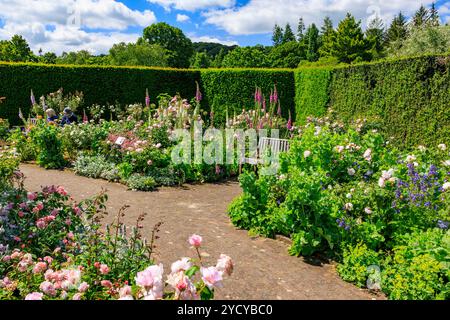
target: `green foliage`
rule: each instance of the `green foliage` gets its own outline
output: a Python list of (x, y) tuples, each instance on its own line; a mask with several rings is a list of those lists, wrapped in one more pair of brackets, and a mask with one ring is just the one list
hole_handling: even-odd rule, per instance
[(433, 229), (425, 232), (417, 232), (413, 234), (405, 236), (404, 242), (395, 248), (393, 255), (386, 259), (382, 273), (382, 285), (383, 289), (391, 299), (404, 300), (435, 300), (433, 299), (445, 300), (450, 298), (450, 289), (448, 280), (450, 275), (450, 232), (437, 229)]
[(290, 25), (289, 23), (288, 23), (285, 28), (282, 40), (282, 44), (294, 41), (296, 41), (296, 38), (291, 26)]
[(132, 104), (140, 101), (144, 102), (146, 89), (148, 88), (151, 100), (155, 102), (157, 97), (162, 91), (171, 95), (178, 93), (187, 97), (195, 97), (195, 81), (200, 81), (200, 71), (150, 68), (93, 67), (89, 66), (70, 66), (27, 64), (14, 64), (0, 63), (0, 81), (1, 95), (7, 98), (0, 107), (0, 116), (9, 120), (14, 126), (20, 123), (18, 116), (18, 107), (22, 108), (24, 115), (28, 114), (31, 106), (30, 97), (30, 92), (32, 88), (36, 97), (53, 92), (63, 87), (66, 92), (72, 92), (79, 91), (83, 92), (85, 105), (90, 106), (96, 104), (104, 105), (113, 104)]
[(321, 57), (325, 57), (332, 56), (333, 52), (333, 45), (335, 41), (336, 33), (334, 29), (332, 20), (328, 17), (324, 18), (324, 23), (321, 29), (321, 36), (322, 44), (319, 49), (319, 52)]
[(111, 65), (124, 66), (145, 66), (168, 67), (169, 52), (161, 46), (156, 44), (152, 45), (144, 42), (139, 44), (129, 43), (130, 44), (122, 43), (116, 44), (109, 50), (109, 59)]
[(386, 137), (393, 137), (392, 142), (404, 148), (412, 147), (421, 144), (428, 145), (447, 142), (450, 135), (450, 116), (448, 107), (450, 103), (450, 61), (450, 57), (426, 56), (395, 61), (389, 61), (373, 64), (364, 64), (352, 67), (338, 68), (333, 70), (330, 86), (330, 107), (337, 112), (344, 121), (360, 118), (378, 117), (382, 124), (381, 129)]
[(260, 45), (255, 47), (239, 47), (232, 51), (227, 54), (224, 58), (222, 63), (222, 67), (227, 68), (259, 68), (270, 67), (267, 58), (266, 49)]
[[(261, 87), (263, 93), (267, 101), (271, 91), (276, 83), (278, 90), (284, 118), (288, 118), (288, 111), (293, 109), (295, 92), (292, 85), (294, 82), (294, 76), (291, 70), (242, 69), (241, 69), (222, 69), (218, 70), (205, 70), (201, 72), (203, 90), (205, 94), (205, 101), (202, 101), (202, 105), (206, 105), (214, 108), (215, 116), (217, 120), (222, 122), (225, 120), (227, 109), (230, 118), (235, 114), (240, 114), (243, 108), (248, 109), (253, 108), (254, 104), (254, 95), (256, 86)], [(239, 50), (237, 49), (232, 52)]]
[[(193, 52), (193, 45), (190, 39), (186, 37), (181, 29), (168, 25), (167, 23), (161, 22), (152, 25), (144, 29), (142, 40), (151, 44), (159, 45), (168, 50), (170, 53), (168, 62), (171, 67), (182, 68), (188, 68), (190, 64), (189, 62)], [(139, 45), (142, 41), (138, 41)]]
[(361, 26), (361, 22), (356, 20), (351, 14), (347, 14), (346, 18), (340, 22), (337, 31), (335, 41), (333, 44), (333, 55), (337, 57), (341, 62), (348, 63), (359, 61), (369, 60), (367, 53), (368, 43), (364, 36)]
[(268, 60), (270, 61), (271, 67), (276, 68), (296, 68), (302, 60), (306, 60), (306, 55), (305, 48), (304, 44), (297, 42), (287, 42), (289, 43), (279, 45), (273, 48), (268, 56)]
[(8, 137), (9, 129), (9, 121), (6, 119), (4, 119), (0, 118), (0, 141), (3, 140), (4, 140)]
[(151, 191), (155, 189), (157, 185), (154, 179), (154, 178), (137, 174), (133, 174), (127, 179), (127, 183), (128, 187), (132, 190), (141, 191)]
[(319, 31), (315, 24), (313, 24), (307, 29), (305, 37), (306, 49), (306, 57), (308, 61), (313, 62), (318, 60), (319, 56), (320, 40), (319, 35)]
[(20, 129), (12, 130), (7, 140), (7, 142), (11, 144), (11, 146), (15, 148), (19, 155), (20, 161), (29, 161), (36, 160), (37, 150), (30, 137), (25, 135)]
[(107, 161), (104, 156), (98, 155), (90, 156), (81, 154), (74, 163), (73, 168), (75, 173), (79, 175), (88, 177), (93, 178), (101, 178), (110, 181), (115, 181), (119, 179), (119, 172), (116, 168), (115, 164)]
[(11, 187), (12, 181), (14, 174), (15, 171), (18, 170), (19, 164), (19, 159), (15, 157), (14, 157), (7, 153), (0, 150), (0, 191), (4, 191), (6, 188)]
[(209, 56), (206, 52), (197, 52), (193, 57), (191, 65), (192, 68), (200, 69), (201, 68), (208, 68), (210, 67), (212, 62), (210, 57)]
[(59, 131), (57, 127), (48, 125), (40, 125), (32, 130), (31, 137), (33, 142), (36, 147), (38, 153), (37, 158), (37, 163), (41, 166), (47, 169), (60, 169), (65, 167), (66, 162), (63, 156), (63, 151), (62, 144), (61, 140), (59, 136)]
[(283, 28), (276, 24), (275, 24), (273, 32), (272, 41), (274, 46), (278, 46), (278, 45), (282, 44), (283, 40)]
[(321, 116), (325, 114), (327, 110), (329, 99), (329, 87), (332, 73), (331, 69), (321, 68), (306, 68), (295, 71), (296, 99), (296, 121), (300, 123), (304, 123), (307, 117), (312, 115), (317, 116)]
[(343, 254), (342, 263), (338, 265), (337, 270), (342, 279), (353, 283), (360, 287), (365, 287), (370, 273), (369, 266), (380, 266), (380, 261), (379, 254), (374, 251), (369, 249), (364, 243), (360, 243), (355, 246), (350, 246), (343, 248)]
[(0, 42), (0, 61), (23, 62), (32, 62), (37, 60), (30, 48), (27, 42), (23, 37), (18, 35), (14, 35), (10, 41), (4, 40)]

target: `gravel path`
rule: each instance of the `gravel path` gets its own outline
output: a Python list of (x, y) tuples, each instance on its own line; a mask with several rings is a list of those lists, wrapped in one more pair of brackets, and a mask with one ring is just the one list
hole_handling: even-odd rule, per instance
[(216, 299), (296, 299), (349, 299), (382, 299), (341, 280), (336, 273), (333, 265), (316, 266), (305, 262), (303, 258), (292, 257), (287, 254), (288, 244), (276, 240), (250, 237), (246, 231), (238, 230), (231, 224), (226, 212), (228, 205), (241, 191), (239, 185), (234, 182), (218, 184), (211, 184), (188, 186), (177, 188), (163, 188), (156, 192), (148, 193), (127, 191), (125, 186), (118, 184), (76, 176), (71, 171), (47, 171), (36, 166), (25, 164), (20, 167), (26, 177), (26, 186), (29, 190), (36, 191), (43, 185), (63, 185), (78, 201), (98, 193), (102, 187), (107, 188), (109, 197), (108, 207), (110, 215), (107, 219), (112, 219), (119, 208), (126, 204), (130, 205), (126, 218), (127, 223), (131, 225), (142, 211), (148, 213), (144, 225), (144, 234), (149, 235), (154, 224), (160, 221), (164, 223), (161, 229), (157, 257), (158, 262), (162, 262), (167, 270), (172, 262), (184, 256), (192, 256), (193, 252), (189, 248), (187, 238), (194, 233), (202, 235), (204, 239), (204, 259), (213, 264), (221, 252), (230, 255), (235, 263), (235, 272), (231, 278), (226, 279), (224, 288), (217, 291)]

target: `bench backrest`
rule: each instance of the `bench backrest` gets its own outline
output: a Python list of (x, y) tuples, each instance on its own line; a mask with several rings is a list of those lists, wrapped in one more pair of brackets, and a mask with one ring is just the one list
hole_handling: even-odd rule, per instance
[(270, 149), (272, 153), (272, 155), (275, 155), (280, 153), (289, 151), (290, 147), (290, 141), (285, 139), (280, 139), (264, 137), (260, 139), (258, 148), (259, 150), (259, 154), (260, 156), (265, 154), (266, 150)]

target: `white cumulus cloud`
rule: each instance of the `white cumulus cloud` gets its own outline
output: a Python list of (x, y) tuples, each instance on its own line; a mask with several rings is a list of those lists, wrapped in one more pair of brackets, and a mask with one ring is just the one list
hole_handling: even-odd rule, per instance
[(321, 25), (325, 16), (331, 17), (335, 24), (345, 17), (346, 13), (350, 12), (363, 22), (363, 27), (376, 15), (380, 16), (386, 22), (390, 22), (394, 16), (401, 11), (407, 15), (411, 15), (419, 8), (421, 4), (429, 5), (435, 0), (423, 0), (419, 1), (403, 0), (373, 0), (371, 1), (363, 0), (250, 0), (246, 5), (238, 7), (221, 9), (212, 9), (203, 13), (207, 23), (218, 27), (233, 35), (239, 35), (262, 34), (271, 32), (276, 22), (282, 25), (289, 23), (296, 27), (299, 18), (303, 17), (307, 25), (314, 23)]
[(173, 8), (177, 10), (181, 10), (192, 11), (201, 10), (209, 8), (228, 8), (232, 7), (236, 4), (236, 0), (147, 0), (148, 2), (156, 4), (163, 6), (166, 10), (170, 11)]
[(29, 42), (31, 47), (35, 52), (41, 48), (45, 51), (53, 51), (59, 54), (63, 51), (80, 50), (85, 49), (97, 54), (106, 52), (115, 43), (123, 41), (127, 42), (136, 40), (139, 35), (125, 32), (129, 27), (136, 26), (145, 27), (157, 21), (153, 12), (149, 10), (141, 11), (131, 9), (124, 4), (114, 0), (61, 0), (57, 1), (51, 0), (0, 0), (0, 19), (3, 25), (0, 29), (0, 39), (7, 39), (16, 34), (22, 35)]
[(193, 34), (188, 34), (189, 38), (194, 42), (200, 42), (217, 43), (229, 46), (239, 45), (240, 44), (236, 41), (232, 40), (228, 40), (220, 39), (216, 37), (206, 36), (197, 36)]
[(176, 22), (186, 22), (190, 20), (190, 17), (186, 15), (182, 14), (177, 14), (176, 20), (178, 21)]

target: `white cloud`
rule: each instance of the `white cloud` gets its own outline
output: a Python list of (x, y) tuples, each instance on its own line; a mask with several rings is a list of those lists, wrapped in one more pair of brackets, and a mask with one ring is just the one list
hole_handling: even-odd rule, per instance
[(204, 42), (217, 43), (229, 46), (239, 45), (240, 44), (236, 41), (230, 40), (225, 40), (214, 37), (206, 36), (197, 36), (192, 34), (188, 34), (189, 38), (194, 42)]
[(206, 23), (214, 25), (224, 30), (233, 35), (239, 35), (262, 34), (271, 32), (275, 23), (283, 25), (289, 22), (296, 28), (299, 17), (303, 17), (306, 24), (316, 23), (318, 25), (322, 25), (323, 17), (330, 16), (336, 25), (344, 17), (346, 13), (350, 12), (363, 22), (364, 27), (376, 13), (386, 22), (390, 22), (394, 16), (400, 11), (407, 15), (411, 14), (420, 7), (421, 3), (425, 5), (429, 5), (435, 0), (410, 1), (412, 0), (374, 0), (370, 1), (364, 0), (317, 0), (313, 1), (305, 0), (251, 0), (248, 4), (240, 7), (223, 9), (213, 9), (203, 14), (206, 19)]
[(61, 0), (57, 1), (49, 0), (0, 0), (1, 4), (0, 17), (4, 25), (0, 29), (0, 39), (7, 39), (16, 34), (21, 34), (29, 42), (31, 47), (35, 52), (41, 48), (45, 51), (53, 51), (59, 54), (63, 51), (81, 50), (85, 49), (97, 54), (106, 52), (115, 43), (123, 41), (128, 42), (136, 40), (139, 35), (124, 32), (131, 26), (138, 26), (145, 27), (157, 21), (153, 12), (148, 10), (143, 11), (133, 10), (122, 3), (112, 0)]
[(193, 11), (205, 9), (210, 8), (229, 8), (234, 6), (237, 0), (147, 0), (148, 2), (158, 4), (164, 7), (168, 12), (173, 8), (179, 10)]
[(176, 20), (178, 21), (176, 22), (186, 22), (190, 20), (190, 17), (186, 15), (182, 14), (177, 14)]

